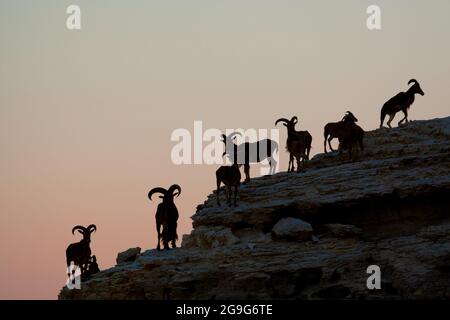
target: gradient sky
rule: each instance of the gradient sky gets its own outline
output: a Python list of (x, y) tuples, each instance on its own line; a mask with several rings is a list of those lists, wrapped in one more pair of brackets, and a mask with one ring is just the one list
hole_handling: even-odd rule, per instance
[[(70, 233), (74, 225), (95, 223), (99, 229), (92, 237), (92, 248), (102, 269), (114, 265), (117, 253), (130, 247), (154, 248), (156, 244), (154, 217), (157, 201), (150, 203), (146, 196), (150, 187), (180, 184), (184, 190), (176, 202), (181, 212), (179, 234), (189, 233), (191, 226), (190, 216), (214, 187), (216, 165), (174, 166), (170, 159), (172, 131), (177, 128), (193, 129), (193, 120), (203, 120), (205, 128), (271, 128), (278, 117), (300, 116), (300, 128), (308, 129), (313, 134), (313, 153), (322, 152), (322, 129), (325, 123), (338, 120), (347, 109), (352, 110), (366, 131), (378, 127), (380, 107), (389, 97), (406, 89), (409, 78), (419, 79), (426, 96), (417, 98), (410, 112), (410, 120), (449, 116), (450, 41), (450, 0), (345, 1), (241, 0), (80, 1), (46, 1), (0, 0), (0, 299), (54, 299), (65, 282), (65, 250), (68, 244), (80, 240)], [(366, 29), (366, 7), (376, 3), (382, 8), (382, 30), (373, 32)], [(82, 11), (82, 31), (66, 30), (66, 7), (71, 4), (79, 4)], [(287, 169), (286, 154), (282, 153), (281, 170)], [(281, 131), (282, 146), (286, 133)]]

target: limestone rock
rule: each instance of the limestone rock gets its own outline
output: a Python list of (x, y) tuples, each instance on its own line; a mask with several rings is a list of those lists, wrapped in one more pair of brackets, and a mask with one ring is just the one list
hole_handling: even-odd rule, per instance
[(300, 219), (293, 218), (287, 217), (289, 218), (284, 218), (277, 222), (272, 230), (273, 237), (277, 239), (294, 240), (303, 240), (310, 239), (312, 234), (312, 225)]
[[(82, 282), (80, 290), (62, 289), (58, 299), (352, 299), (359, 300), (388, 299), (450, 299), (450, 223), (448, 218), (450, 210), (450, 118), (424, 121), (415, 121), (394, 129), (380, 129), (365, 133), (365, 152), (355, 161), (350, 161), (347, 154), (330, 153), (316, 155), (301, 174), (283, 172), (270, 176), (255, 178), (240, 188), (239, 207), (217, 207), (214, 192), (200, 205), (193, 217), (193, 231), (183, 237), (182, 247), (175, 250), (164, 251), (148, 250), (125, 259), (135, 260), (105, 270)], [(367, 266), (377, 264), (382, 272), (382, 290), (366, 290)], [(297, 240), (280, 241), (271, 234), (293, 236)], [(307, 235), (314, 241), (297, 241)]]
[(335, 224), (325, 224), (324, 227), (335, 236), (339, 238), (356, 237), (358, 237), (362, 235), (362, 230), (358, 228), (353, 225)]
[(139, 247), (135, 247), (137, 248), (131, 248), (123, 252), (120, 252), (117, 257), (116, 259), (116, 263), (119, 264), (123, 263), (132, 262), (136, 260), (141, 251), (141, 248)]

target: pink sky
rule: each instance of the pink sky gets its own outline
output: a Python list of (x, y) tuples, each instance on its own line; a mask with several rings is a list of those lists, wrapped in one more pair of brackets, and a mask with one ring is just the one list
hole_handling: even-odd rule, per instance
[[(170, 152), (174, 144), (169, 138), (173, 130), (179, 128), (193, 129), (193, 120), (203, 120), (205, 128), (272, 128), (276, 118), (299, 115), (301, 128), (309, 130), (313, 136), (313, 153), (322, 152), (322, 129), (325, 123), (338, 120), (347, 109), (353, 110), (365, 130), (378, 128), (381, 104), (399, 91), (406, 90), (409, 78), (418, 78), (426, 95), (417, 99), (410, 112), (410, 120), (449, 116), (450, 43), (444, 39), (450, 39), (450, 1), (376, 1), (382, 9), (382, 31), (367, 31), (365, 10), (373, 1), (352, 0), (342, 1), (198, 1), (23, 1), (3, 0), (0, 4), (0, 144), (2, 152), (0, 159), (0, 299), (54, 299), (65, 282), (65, 250), (68, 244), (80, 240), (70, 232), (74, 225), (95, 223), (99, 229), (92, 237), (92, 250), (97, 256), (101, 269), (113, 266), (118, 252), (137, 246), (147, 249), (156, 247), (154, 216), (157, 202), (148, 202), (147, 193), (154, 186), (167, 187), (176, 182), (182, 186), (182, 194), (176, 201), (180, 211), (179, 234), (189, 233), (196, 205), (203, 202), (214, 187), (216, 165), (176, 166), (171, 163)], [(82, 31), (68, 31), (65, 27), (65, 7), (75, 2), (82, 8)], [(281, 169), (287, 170), (287, 156), (282, 152)], [(286, 133), (281, 131), (282, 147)]]

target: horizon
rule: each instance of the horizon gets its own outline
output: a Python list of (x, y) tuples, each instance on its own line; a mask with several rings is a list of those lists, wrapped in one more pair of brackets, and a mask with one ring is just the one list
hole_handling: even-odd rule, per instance
[[(348, 0), (337, 3), (326, 1), (232, 1), (226, 2), (198, 0), (189, 1), (105, 2), (43, 0), (39, 2), (5, 0), (0, 3), (0, 43), (1, 167), (1, 236), (0, 299), (55, 299), (66, 281), (65, 248), (80, 238), (71, 234), (72, 226), (96, 224), (98, 229), (92, 236), (91, 247), (102, 270), (114, 266), (117, 253), (139, 245), (143, 251), (156, 248), (155, 212), (158, 201), (148, 201), (147, 194), (152, 187), (179, 184), (183, 190), (176, 202), (180, 215), (178, 233), (180, 246), (182, 235), (191, 231), (191, 217), (215, 187), (215, 171), (219, 165), (175, 165), (170, 158), (176, 142), (170, 140), (175, 129), (187, 128), (193, 136), (194, 121), (202, 120), (204, 129), (213, 128), (223, 131), (228, 128), (280, 129), (280, 172), (287, 171), (288, 157), (285, 151), (286, 129), (274, 125), (277, 118), (299, 116), (298, 130), (308, 130), (313, 136), (312, 156), (323, 152), (323, 127), (325, 123), (339, 121), (345, 111), (351, 110), (366, 131), (378, 129), (382, 104), (399, 92), (406, 91), (411, 77), (419, 81), (426, 95), (417, 97), (409, 112), (410, 121), (449, 117), (450, 92), (446, 88), (450, 75), (450, 42), (441, 40), (450, 37), (450, 2), (445, 0), (425, 1), (375, 1), (382, 8), (382, 30), (371, 31), (366, 28), (366, 9), (373, 1)], [(82, 30), (70, 31), (66, 28), (66, 7), (75, 3), (82, 9)], [(259, 166), (251, 165), (251, 177), (259, 176)], [(397, 114), (393, 126), (403, 117)]]

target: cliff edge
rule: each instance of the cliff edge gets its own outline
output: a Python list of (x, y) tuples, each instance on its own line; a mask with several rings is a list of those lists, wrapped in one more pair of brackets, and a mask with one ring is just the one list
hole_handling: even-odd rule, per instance
[[(347, 154), (330, 153), (314, 156), (303, 173), (282, 173), (253, 179), (241, 187), (237, 207), (216, 206), (215, 193), (211, 194), (192, 217), (193, 227), (191, 234), (183, 237), (181, 248), (165, 251), (148, 250), (140, 254), (135, 254), (114, 267), (94, 275), (90, 280), (83, 282), (81, 290), (62, 289), (58, 299), (444, 299), (450, 297), (450, 117), (441, 119), (411, 122), (399, 128), (377, 130), (366, 133), (364, 154), (356, 161), (350, 162)], [(375, 264), (381, 268), (381, 290), (367, 289), (367, 267)]]

